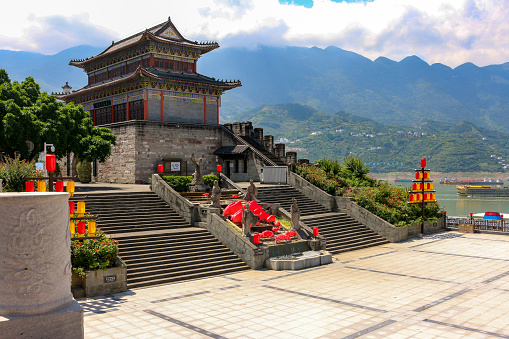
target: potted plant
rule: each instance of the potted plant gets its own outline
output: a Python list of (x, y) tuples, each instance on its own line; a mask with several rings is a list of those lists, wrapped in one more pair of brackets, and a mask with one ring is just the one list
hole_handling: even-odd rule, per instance
[(91, 176), (92, 168), (91, 163), (85, 160), (84, 160), (78, 163), (76, 167), (78, 177), (81, 183), (90, 183), (91, 181)]
[[(71, 245), (72, 285), (72, 289), (74, 297), (89, 297), (113, 293), (123, 292), (127, 290), (127, 282), (126, 277), (127, 269), (125, 265), (118, 255), (118, 241), (107, 237), (103, 232), (98, 229), (94, 235), (100, 237), (96, 239), (72, 240)], [(86, 232), (83, 237), (87, 237), (90, 235)]]

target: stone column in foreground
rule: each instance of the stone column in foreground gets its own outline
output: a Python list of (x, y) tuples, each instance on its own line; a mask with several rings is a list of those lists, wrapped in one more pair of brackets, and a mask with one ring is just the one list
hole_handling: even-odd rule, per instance
[(28, 337), (47, 338), (83, 338), (83, 312), (79, 304), (74, 300), (70, 289), (71, 281), (70, 242), (68, 193), (1, 193), (0, 199), (0, 333), (7, 338)]

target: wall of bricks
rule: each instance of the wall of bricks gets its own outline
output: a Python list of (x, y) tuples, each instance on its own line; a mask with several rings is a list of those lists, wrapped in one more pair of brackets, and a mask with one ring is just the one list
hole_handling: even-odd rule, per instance
[(222, 126), (214, 125), (168, 123), (145, 121), (131, 121), (107, 125), (117, 137), (117, 146), (113, 146), (112, 156), (103, 164), (98, 163), (98, 175), (95, 179), (99, 182), (124, 183), (148, 183), (150, 176), (157, 171), (156, 162), (164, 158), (181, 158), (187, 162), (188, 170), (188, 175), (192, 175), (195, 169), (190, 158), (193, 153), (196, 159), (203, 156), (202, 167), (203, 174), (209, 174), (216, 171), (216, 156), (212, 153), (221, 146), (235, 145), (234, 141), (223, 130)]

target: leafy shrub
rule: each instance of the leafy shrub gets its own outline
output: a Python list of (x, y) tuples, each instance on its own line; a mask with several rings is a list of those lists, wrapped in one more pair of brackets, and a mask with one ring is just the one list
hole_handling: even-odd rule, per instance
[(183, 192), (187, 191), (189, 185), (191, 184), (192, 178), (191, 176), (162, 176), (163, 180), (171, 187), (178, 192)]
[(3, 179), (4, 191), (7, 192), (21, 192), (25, 190), (25, 181), (22, 177), (42, 177), (43, 175), (42, 171), (38, 171), (35, 167), (35, 163), (22, 160), (21, 161), (19, 155), (14, 158), (5, 157), (5, 163), (0, 164), (0, 178)]
[[(89, 239), (81, 241), (77, 240), (71, 241), (71, 261), (73, 269), (81, 275), (87, 270), (102, 269), (106, 269), (110, 267), (116, 267), (117, 263), (116, 259), (118, 255), (118, 241), (107, 237), (103, 232), (98, 229), (95, 235), (101, 237), (98, 239)], [(85, 235), (88, 236), (87, 232)]]
[(297, 172), (314, 185), (320, 188), (329, 194), (336, 195), (337, 191), (340, 186), (340, 184), (335, 180), (327, 178), (326, 172), (322, 169), (318, 167), (311, 165), (303, 165), (301, 166), (297, 166), (296, 169)]
[[(188, 190), (188, 188), (191, 184), (192, 180), (192, 176), (163, 176), (162, 179), (171, 187), (178, 192), (184, 192)], [(218, 180), (217, 176), (211, 174), (209, 175), (203, 175), (204, 183), (209, 186), (212, 187), (215, 180)]]
[(203, 175), (204, 183), (212, 188), (215, 180), (218, 180), (217, 176), (212, 174), (208, 175)]

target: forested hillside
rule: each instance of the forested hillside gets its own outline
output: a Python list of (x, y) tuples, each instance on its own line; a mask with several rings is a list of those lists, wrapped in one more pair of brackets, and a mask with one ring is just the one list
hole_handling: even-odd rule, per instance
[(453, 124), (433, 121), (410, 125), (382, 124), (373, 120), (341, 112), (329, 115), (309, 107), (295, 104), (286, 105), (264, 106), (236, 116), (231, 121), (252, 121), (256, 127), (264, 127), (264, 135), (271, 134), (286, 143), (287, 150), (296, 150), (299, 154), (299, 158), (308, 158), (312, 161), (326, 157), (339, 158), (352, 154), (358, 156), (375, 172), (402, 171), (413, 170), (421, 157), (427, 157), (429, 167), (436, 171), (448, 172), (463, 171), (503, 171), (504, 162), (498, 156), (505, 160), (509, 152), (509, 134), (487, 130), (466, 122)]

